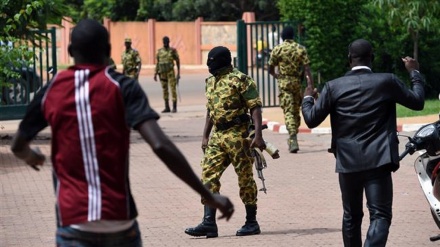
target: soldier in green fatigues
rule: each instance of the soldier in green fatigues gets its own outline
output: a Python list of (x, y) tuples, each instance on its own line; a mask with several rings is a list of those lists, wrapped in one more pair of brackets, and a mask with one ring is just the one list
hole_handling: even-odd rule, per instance
[[(169, 46), (170, 40), (166, 35), (163, 39), (163, 43), (164, 47), (159, 49), (157, 53), (157, 62), (154, 76), (154, 80), (157, 81), (157, 74), (159, 76), (163, 91), (163, 98), (165, 102), (165, 109), (161, 112), (170, 112), (169, 99), (169, 88), (171, 89), (171, 93), (173, 105), (172, 113), (177, 112), (177, 85), (179, 81), (180, 77), (180, 61), (178, 53), (176, 49)], [(174, 60), (176, 63), (177, 71), (177, 75), (175, 75), (174, 66)]]
[[(205, 92), (207, 99), (207, 114), (203, 133), (202, 148), (205, 153), (201, 163), (202, 169), (202, 182), (214, 193), (220, 193), (220, 177), (231, 163), (238, 177), (239, 193), (241, 199), (245, 206), (246, 212), (246, 223), (236, 232), (237, 236), (253, 235), (262, 232), (256, 219), (257, 201), (257, 187), (253, 175), (253, 165), (254, 159), (251, 154), (251, 149), (255, 147), (261, 150), (265, 149), (266, 145), (262, 137), (262, 122), (261, 109), (262, 103), (254, 80), (231, 66), (231, 52), (225, 47), (220, 46), (212, 49), (208, 55), (207, 65), (212, 76), (206, 79)], [(187, 228), (184, 233), (194, 236), (218, 237), (218, 231), (215, 219), (216, 210), (205, 205), (202, 223), (195, 227)], [(250, 143), (247, 138), (249, 134), (249, 128), (251, 121), (255, 128), (255, 136)], [(209, 137), (213, 126), (215, 128), (210, 139)], [(250, 111), (251, 116), (247, 115)]]
[[(278, 84), (280, 104), (284, 114), (286, 128), (289, 134), (288, 143), (289, 152), (296, 153), (299, 149), (297, 138), (298, 130), (301, 122), (300, 111), (300, 107), (302, 100), (301, 86), (302, 76), (305, 74), (309, 79), (307, 80), (308, 86), (313, 87), (313, 80), (310, 68), (310, 61), (305, 47), (293, 41), (294, 35), (294, 31), (292, 27), (288, 26), (283, 29), (282, 34), (283, 43), (279, 44), (272, 50), (269, 61), (269, 73), (278, 80)], [(277, 72), (275, 71), (275, 67), (278, 67)]]
[(138, 51), (132, 48), (131, 46), (132, 42), (130, 37), (125, 39), (125, 44), (126, 50), (123, 52), (122, 57), (122, 61), (123, 69), (122, 73), (127, 76), (135, 79), (138, 80), (140, 71), (141, 69), (141, 59)]

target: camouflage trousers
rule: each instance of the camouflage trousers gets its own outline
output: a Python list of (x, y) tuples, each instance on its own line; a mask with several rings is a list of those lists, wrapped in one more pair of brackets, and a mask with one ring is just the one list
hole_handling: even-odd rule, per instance
[(174, 70), (171, 70), (171, 71), (164, 73), (160, 73), (159, 78), (160, 76), (160, 81), (162, 86), (163, 94), (163, 99), (166, 101), (170, 100), (169, 99), (169, 89), (171, 89), (172, 102), (177, 101), (177, 88), (176, 90), (177, 85), (177, 81), (176, 79)]
[[(251, 154), (249, 146), (250, 144), (245, 138), (248, 136), (247, 125), (242, 125), (240, 126), (235, 126), (227, 130), (221, 131), (215, 131), (210, 139), (201, 163), (202, 171), (202, 183), (206, 185), (214, 193), (219, 193), (221, 186), (220, 179), (224, 171), (225, 171), (231, 163), (238, 177), (239, 195), (242, 201), (246, 205), (257, 205), (257, 187), (253, 175), (253, 165), (254, 159)], [(204, 201), (202, 197), (202, 204)]]
[(298, 133), (298, 130), (301, 123), (300, 110), (302, 99), (302, 94), (300, 84), (299, 82), (293, 82), (292, 80), (284, 81), (287, 79), (279, 79), (278, 84), (279, 82), (279, 94), (278, 96), (280, 101), (280, 105), (283, 110), (286, 128), (290, 136)]

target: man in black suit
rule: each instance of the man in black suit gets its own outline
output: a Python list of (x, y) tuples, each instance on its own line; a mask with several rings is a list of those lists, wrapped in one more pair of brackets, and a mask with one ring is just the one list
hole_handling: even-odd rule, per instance
[(386, 73), (373, 73), (371, 69), (374, 56), (371, 44), (367, 40), (359, 39), (350, 44), (348, 57), (350, 62), (351, 70), (341, 77), (326, 83), (315, 103), (315, 99), (317, 90), (310, 87), (306, 88), (302, 105), (302, 111), (305, 122), (309, 128), (317, 127), (330, 114), (332, 133), (332, 145), (331, 150), (334, 154), (336, 159), (336, 171), (339, 175), (339, 181), (344, 211), (342, 229), (344, 246), (362, 246), (361, 231), (363, 212), (363, 191), (365, 190), (366, 199), (370, 217), (370, 223), (364, 246), (386, 246), (392, 215), (393, 187), (391, 173), (399, 168), (398, 142), (396, 125), (396, 103), (414, 110), (422, 110), (424, 106), (424, 80), (418, 70), (419, 66), (418, 62), (410, 57), (401, 58), (410, 74), (412, 89), (408, 89), (394, 74)]

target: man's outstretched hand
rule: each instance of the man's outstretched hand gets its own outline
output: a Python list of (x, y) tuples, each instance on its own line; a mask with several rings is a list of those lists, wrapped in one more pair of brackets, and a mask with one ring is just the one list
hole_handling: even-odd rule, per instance
[(308, 85), (305, 89), (304, 94), (304, 96), (311, 96), (316, 99), (317, 99), (318, 95), (318, 93), (317, 89), (310, 85), (313, 85), (313, 83), (311, 83), (311, 78), (308, 76), (306, 76), (307, 84)]
[(414, 70), (419, 70), (419, 65), (418, 61), (411, 57), (407, 56), (401, 59), (404, 63), (406, 68), (407, 69), (409, 73), (410, 72)]
[(227, 221), (230, 219), (234, 212), (234, 207), (231, 201), (226, 197), (219, 194), (213, 194), (212, 196), (212, 200), (206, 200), (206, 204), (210, 207), (217, 208), (221, 211), (222, 215), (217, 219), (223, 219), (224, 217)]
[(304, 96), (311, 96), (316, 99), (317, 99), (318, 95), (318, 92), (316, 88), (313, 88), (309, 86), (308, 85), (305, 89), (304, 94)]

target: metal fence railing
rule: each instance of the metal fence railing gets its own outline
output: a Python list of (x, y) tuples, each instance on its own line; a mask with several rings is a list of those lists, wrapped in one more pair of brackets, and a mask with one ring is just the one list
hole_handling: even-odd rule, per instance
[(242, 19), (237, 22), (237, 57), (234, 61), (237, 68), (250, 76), (256, 81), (264, 107), (270, 107), (279, 106), (278, 93), (278, 88), (275, 80), (269, 73), (267, 64), (269, 60), (272, 49), (277, 45), (282, 42), (281, 33), (284, 27), (289, 25), (290, 26), (299, 28), (295, 35), (296, 41), (300, 43), (304, 37), (301, 26), (296, 22), (292, 21), (282, 22), (277, 21), (273, 22), (263, 22), (245, 23)]
[(38, 30), (32, 31), (34, 39), (23, 41), (24, 43), (28, 45), (33, 54), (31, 61), (23, 61), (22, 65), (17, 67), (12, 68), (20, 75), (18, 78), (10, 78), (0, 89), (0, 120), (6, 120), (21, 119), (24, 115), (27, 106), (34, 96), (46, 82), (50, 80), (57, 70), (56, 47), (56, 32), (55, 28), (47, 30)]

